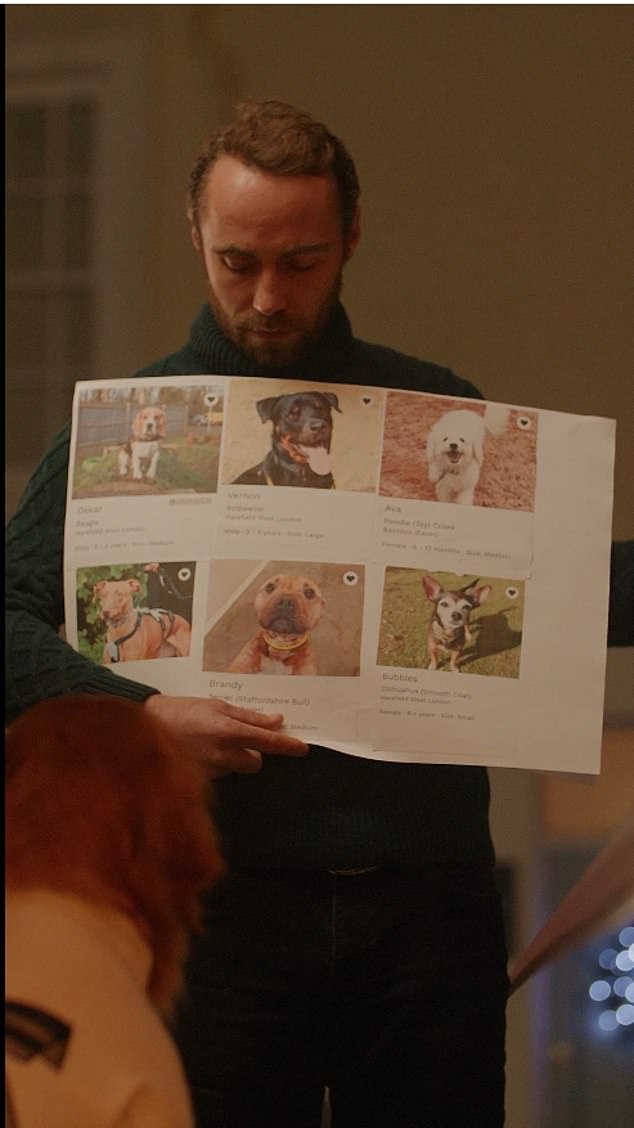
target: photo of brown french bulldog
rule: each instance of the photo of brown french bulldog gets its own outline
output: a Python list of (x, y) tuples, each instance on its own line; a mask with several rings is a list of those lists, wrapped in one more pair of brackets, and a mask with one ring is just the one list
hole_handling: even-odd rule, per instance
[(435, 606), (429, 625), (427, 639), (427, 646), (429, 661), (427, 668), (431, 670), (438, 670), (440, 663), (449, 655), (449, 672), (460, 672), (459, 666), (464, 654), (465, 648), (473, 643), (473, 635), (470, 629), (470, 617), (474, 609), (486, 601), (491, 593), (491, 585), (487, 584), (478, 587), (479, 580), (475, 579), (460, 589), (447, 591), (431, 574), (424, 573), (422, 579), (422, 583), (426, 596)]
[(309, 391), (268, 397), (257, 401), (256, 407), (262, 422), (272, 422), (271, 446), (263, 460), (235, 478), (233, 484), (305, 487), (332, 489), (335, 485), (331, 467), (330, 451), (333, 429), (332, 410), (341, 412), (335, 393)]
[(309, 578), (300, 575), (278, 574), (267, 579), (258, 590), (254, 602), (255, 613), (260, 629), (241, 649), (229, 667), (229, 672), (293, 675), (314, 675), (318, 672), (310, 647), (310, 634), (319, 624), (325, 602), (320, 590)]

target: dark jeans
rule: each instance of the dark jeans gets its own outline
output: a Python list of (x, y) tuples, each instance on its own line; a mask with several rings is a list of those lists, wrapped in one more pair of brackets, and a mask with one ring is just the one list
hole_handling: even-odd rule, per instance
[(319, 1128), (324, 1087), (329, 1087), (333, 1128), (500, 1128), (503, 1124), (506, 955), (499, 901), (490, 872), (432, 872), (382, 868), (350, 876), (306, 872), (238, 871), (216, 888), (209, 902), (207, 935), (195, 941), (190, 962), (188, 991), (175, 1028), (193, 1093), (198, 1128)]

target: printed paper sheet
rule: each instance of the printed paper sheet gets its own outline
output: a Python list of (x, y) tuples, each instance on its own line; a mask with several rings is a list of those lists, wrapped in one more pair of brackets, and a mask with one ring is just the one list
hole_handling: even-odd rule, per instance
[(78, 651), (115, 672), (174, 694), (212, 696), (266, 711), (283, 711), (289, 732), (349, 754), (378, 759), (510, 766), (580, 773), (599, 772), (605, 667), (614, 438), (613, 420), (375, 387), (204, 375), (80, 382), (74, 399), (65, 542), (66, 633)]

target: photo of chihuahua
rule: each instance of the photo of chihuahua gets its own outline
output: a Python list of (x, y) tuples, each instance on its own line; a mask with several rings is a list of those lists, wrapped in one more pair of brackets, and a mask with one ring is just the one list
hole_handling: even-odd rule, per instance
[(450, 672), (460, 672), (459, 667), (464, 655), (465, 648), (473, 644), (474, 638), (470, 626), (470, 618), (474, 609), (484, 603), (491, 594), (491, 585), (487, 584), (478, 587), (478, 579), (457, 590), (446, 590), (431, 574), (423, 573), (422, 584), (426, 597), (435, 605), (428, 629), (427, 637), (428, 669), (437, 670), (441, 661), (448, 655)]
[(525, 589), (525, 581), (510, 577), (475, 577), (464, 573), (389, 566), (385, 568), (380, 626), (377, 647), (377, 666), (444, 673), (461, 672), (463, 676), (476, 675), (499, 678), (516, 678), (520, 677)]

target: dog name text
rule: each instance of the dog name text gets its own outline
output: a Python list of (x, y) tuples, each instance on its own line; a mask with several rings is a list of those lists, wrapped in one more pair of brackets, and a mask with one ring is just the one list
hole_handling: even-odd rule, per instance
[(385, 513), (389, 512), (402, 513), (402, 509), (400, 506), (387, 503), (385, 509)]
[(389, 674), (385, 673), (382, 675), (383, 681), (391, 681), (408, 682), (412, 683), (417, 681), (415, 676), (404, 674)]
[(239, 691), (243, 689), (243, 683), (238, 681), (226, 681), (210, 678), (208, 683), (209, 687), (213, 688), (217, 687), (223, 690), (228, 689)]
[(83, 514), (99, 514), (102, 510), (102, 506), (83, 506), (79, 505), (78, 508), (78, 513)]

